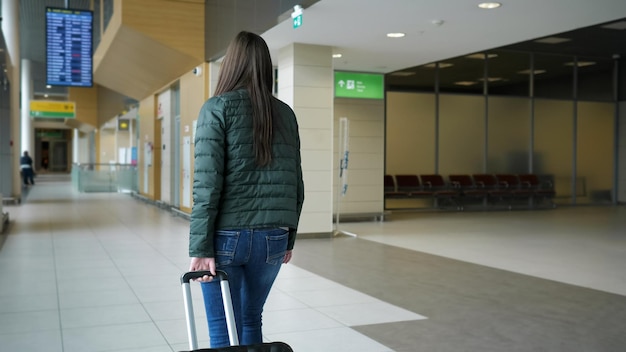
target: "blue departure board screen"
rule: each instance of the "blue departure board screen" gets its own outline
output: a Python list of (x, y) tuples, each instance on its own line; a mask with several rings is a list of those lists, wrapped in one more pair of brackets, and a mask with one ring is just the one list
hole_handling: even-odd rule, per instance
[(53, 86), (93, 87), (92, 29), (93, 25), (93, 12), (86, 10), (59, 8), (46, 8), (46, 50), (47, 84)]

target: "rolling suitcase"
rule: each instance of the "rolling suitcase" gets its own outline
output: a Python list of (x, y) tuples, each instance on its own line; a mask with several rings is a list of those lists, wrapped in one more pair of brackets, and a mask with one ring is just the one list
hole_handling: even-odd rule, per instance
[(212, 276), (209, 271), (205, 271), (187, 272), (181, 276), (181, 283), (183, 291), (183, 296), (185, 308), (189, 347), (191, 351), (196, 352), (202, 351), (207, 352), (211, 351), (214, 352), (293, 352), (290, 346), (282, 342), (275, 342), (258, 344), (243, 346), (239, 345), (238, 337), (227, 275), (224, 271), (217, 270), (215, 275), (220, 281), (220, 285), (222, 294), (227, 325), (227, 329), (231, 346), (230, 347), (218, 348), (198, 349), (197, 339), (191, 294), (190, 281), (197, 278), (207, 275)]

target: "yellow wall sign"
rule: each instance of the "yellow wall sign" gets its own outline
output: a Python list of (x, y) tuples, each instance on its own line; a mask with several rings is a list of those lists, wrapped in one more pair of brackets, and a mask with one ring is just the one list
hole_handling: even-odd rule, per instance
[(59, 101), (30, 101), (30, 116), (34, 118), (75, 118), (75, 102)]

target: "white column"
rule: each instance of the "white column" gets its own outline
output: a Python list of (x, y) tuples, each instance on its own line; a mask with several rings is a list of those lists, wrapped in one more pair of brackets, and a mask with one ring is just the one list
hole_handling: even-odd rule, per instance
[(33, 83), (31, 67), (31, 62), (27, 59), (21, 59), (21, 109), (21, 152), (28, 151), (32, 158), (35, 159), (35, 153), (33, 137), (34, 133), (32, 120), (30, 116), (30, 104), (33, 94)]
[(72, 153), (73, 154), (72, 159), (73, 164), (76, 164), (80, 162), (79, 154), (80, 146), (79, 148), (80, 143), (80, 139), (79, 130), (75, 128), (73, 131)]
[(299, 227), (299, 233), (332, 233), (333, 179), (333, 83), (332, 48), (327, 46), (311, 45), (293, 43), (281, 49), (279, 53), (278, 68), (278, 98), (290, 105), (296, 113), (300, 130), (302, 162), (305, 191), (305, 200)]
[(213, 61), (208, 63), (209, 71), (208, 77), (209, 81), (209, 97), (213, 96), (217, 83), (217, 82), (219, 75), (219, 71), (221, 67), (221, 61)]
[(20, 94), (20, 61), (19, 38), (19, 4), (18, 0), (4, 0), (2, 3), (2, 19), (1, 24), (9, 59), (8, 66), (10, 85), (10, 102), (11, 128), (11, 136), (12, 148), (11, 153), (13, 157), (12, 162), (12, 196), (17, 199), (21, 197), (21, 179), (19, 173), (19, 160), (21, 153), (20, 146), (20, 116), (19, 112), (20, 102), (19, 98)]
[(136, 120), (136, 118), (131, 113), (131, 118), (128, 119), (129, 129), (129, 150), (133, 150), (132, 149), (134, 145), (134, 137), (133, 126)]

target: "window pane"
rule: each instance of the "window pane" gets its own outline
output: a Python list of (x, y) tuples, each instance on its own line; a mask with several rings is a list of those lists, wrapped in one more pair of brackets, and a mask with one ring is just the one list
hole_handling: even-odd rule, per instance
[(395, 72), (385, 75), (386, 91), (423, 92), (433, 93), (435, 90), (435, 83), (436, 69), (430, 65), (422, 66), (410, 68)]
[(584, 58), (579, 58), (578, 65), (578, 100), (595, 101), (604, 101), (608, 102), (614, 100), (613, 87), (613, 69), (614, 65), (613, 60), (609, 59), (591, 58)]
[(584, 194), (576, 199), (577, 204), (602, 203), (608, 203), (612, 202), (614, 152), (614, 104), (593, 102), (578, 102), (577, 146), (577, 180), (583, 181)]
[(566, 56), (538, 54), (534, 58), (535, 86), (534, 92), (535, 97), (558, 99), (573, 99), (573, 76), (574, 68), (573, 64), (574, 60), (574, 56)]
[(439, 63), (440, 67), (439, 75), (440, 79), (440, 92), (455, 93), (460, 93), (483, 94), (484, 59), (479, 58), (483, 55), (478, 53), (477, 57), (473, 55), (460, 57), (444, 61)]
[(526, 53), (499, 51), (487, 52), (488, 57), (491, 57), (488, 62), (488, 70), (489, 74), (488, 91), (488, 95), (501, 95), (527, 97), (529, 96), (530, 72), (530, 55)]
[[(435, 94), (387, 92), (386, 139), (386, 163), (385, 172), (390, 175), (407, 174), (419, 175), (433, 173), (435, 162)], [(422, 208), (432, 206), (432, 199), (385, 199), (385, 209), (402, 208)]]
[[(555, 203), (566, 204), (571, 204), (573, 192), (572, 174), (573, 144), (573, 103), (569, 101), (564, 101), (537, 99), (535, 103), (534, 142), (533, 173), (541, 175), (546, 178), (553, 179), (553, 185), (556, 191)], [(577, 188), (577, 194), (582, 196), (582, 189)]]
[(488, 150), (487, 173), (509, 173), (518, 174), (527, 173), (529, 169), (530, 112), (530, 102), (528, 98), (497, 97), (490, 96), (488, 102)]
[(411, 174), (432, 173), (434, 169), (435, 145), (435, 94), (387, 92), (386, 146), (386, 174)]
[(456, 95), (441, 94), (440, 99), (439, 140), (439, 173), (443, 175), (456, 174), (470, 174), (483, 172), (485, 129), (484, 115), (485, 111), (485, 100), (483, 96)]

